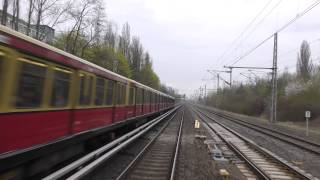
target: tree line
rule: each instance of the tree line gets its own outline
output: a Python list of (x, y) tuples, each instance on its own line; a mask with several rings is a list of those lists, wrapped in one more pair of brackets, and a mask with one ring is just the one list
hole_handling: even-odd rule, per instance
[[(46, 25), (52, 28), (59, 27), (64, 30), (55, 34), (55, 40), (52, 45), (58, 48), (77, 56), (85, 59), (114, 72), (118, 73), (126, 77), (131, 78), (141, 83), (177, 97), (177, 92), (172, 88), (160, 83), (160, 79), (154, 71), (151, 56), (143, 46), (138, 36), (132, 35), (130, 25), (126, 22), (122, 27), (119, 34), (117, 24), (107, 18), (107, 16), (103, 0), (27, 0), (28, 5), (23, 11), (27, 12), (27, 35), (29, 35), (31, 27), (34, 24), (36, 28), (36, 39), (41, 40), (41, 30), (40, 25)], [(14, 29), (18, 31), (18, 19), (20, 19), (20, 0), (4, 0), (3, 2), (1, 22), (4, 26), (7, 21), (7, 13), (12, 11), (13, 19)]]
[[(296, 72), (289, 72), (287, 67), (279, 76), (277, 80), (278, 90), (278, 119), (282, 121), (304, 121), (304, 112), (307, 110), (311, 110), (314, 119), (320, 116), (320, 66), (313, 63), (311, 57), (311, 51), (309, 43), (307, 41), (303, 41), (297, 54), (296, 67)], [(257, 77), (249, 83), (239, 83), (227, 88), (220, 89), (216, 92), (209, 94), (206, 100), (201, 100), (208, 104), (219, 108), (243, 114), (262, 117), (269, 118), (270, 114), (271, 100), (271, 77)]]

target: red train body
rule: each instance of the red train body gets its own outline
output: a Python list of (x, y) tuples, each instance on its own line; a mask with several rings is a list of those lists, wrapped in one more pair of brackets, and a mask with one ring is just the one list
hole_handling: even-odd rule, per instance
[[(24, 151), (27, 149), (34, 148), (82, 133), (113, 125), (127, 120), (165, 110), (174, 106), (174, 98), (127, 78), (121, 76), (67, 53), (35, 40), (2, 26), (0, 26), (0, 51), (1, 55), (0, 62), (0, 155), (16, 152)], [(18, 108), (19, 88), (21, 89), (21, 79), (23, 78), (22, 67), (26, 62), (30, 66), (36, 66), (47, 68), (42, 93), (37, 96), (43, 97), (41, 102), (38, 107)], [(52, 76), (49, 74), (57, 70), (64, 72), (65, 68), (70, 75), (70, 81), (68, 87), (69, 92), (67, 97), (68, 101), (65, 106), (54, 107), (51, 100), (54, 96), (46, 91), (55, 92)], [(89, 77), (84, 80), (86, 89), (92, 90), (92, 94), (87, 90), (90, 103), (82, 106), (79, 97), (82, 96), (81, 89), (82, 78), (84, 75)], [(103, 99), (108, 99), (109, 95), (111, 100), (107, 100), (99, 105), (98, 86), (99, 79), (103, 84)], [(107, 85), (108, 82), (112, 82), (112, 86)], [(21, 91), (28, 91), (28, 89), (24, 89)], [(93, 84), (87, 83), (87, 80)], [(90, 80), (91, 76), (93, 81)]]

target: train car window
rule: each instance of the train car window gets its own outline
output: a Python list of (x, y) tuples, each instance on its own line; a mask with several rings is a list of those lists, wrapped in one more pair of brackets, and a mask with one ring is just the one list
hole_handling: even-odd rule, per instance
[(93, 88), (93, 77), (88, 75), (80, 74), (80, 87), (79, 104), (82, 105), (90, 105), (93, 96), (92, 92)]
[(126, 90), (125, 85), (119, 84), (117, 84), (117, 105), (121, 105), (125, 104), (126, 95), (125, 91), (126, 93)]
[(150, 92), (149, 91), (145, 91), (145, 96), (144, 94), (145, 99), (144, 97), (144, 102), (145, 104), (149, 104), (150, 102)]
[(143, 98), (144, 96), (143, 100), (143, 104), (146, 104), (147, 101), (146, 101), (148, 94), (147, 96), (147, 91), (145, 90), (144, 89)]
[(120, 94), (121, 88), (120, 84), (116, 84), (116, 104), (119, 105), (120, 104), (120, 100), (121, 92)]
[(92, 92), (93, 88), (93, 78), (91, 75), (88, 80), (88, 91), (86, 100), (86, 104), (89, 104), (87, 105), (91, 104), (91, 100), (93, 96)]
[(95, 105), (99, 105), (97, 106), (103, 105), (104, 97), (105, 88), (104, 90), (105, 82), (105, 80), (101, 78), (97, 78), (96, 85), (96, 92), (95, 101)]
[(135, 98), (136, 104), (140, 104), (140, 89), (138, 88), (136, 88), (136, 94)]
[(55, 68), (54, 71), (53, 87), (52, 92), (51, 102), (51, 106), (56, 107), (64, 107), (68, 105), (69, 96), (70, 82), (71, 76), (71, 72), (63, 69), (57, 68)]
[(123, 95), (124, 93), (123, 104), (126, 104), (127, 95), (126, 90), (127, 86), (124, 86)]
[(137, 94), (136, 103), (136, 104), (140, 104), (138, 105), (142, 104), (143, 96), (142, 92), (143, 93), (142, 89), (138, 88), (135, 90), (137, 91), (136, 96)]
[(0, 90), (1, 88), (1, 81), (2, 83), (3, 73), (2, 75), (3, 72), (2, 67), (3, 69), (3, 64), (4, 62), (2, 53), (0, 51)]
[(116, 86), (117, 100), (117, 105), (120, 105), (122, 101), (122, 85), (121, 84), (117, 84)]
[(121, 91), (121, 104), (125, 104), (126, 98), (126, 86), (124, 85), (120, 85), (122, 86)]
[(107, 105), (112, 105), (113, 103), (113, 98), (114, 86), (114, 82), (112, 80), (108, 80), (107, 83), (107, 89), (105, 103)]
[(160, 102), (159, 101), (159, 96), (160, 95), (156, 94), (156, 103)]
[(47, 65), (33, 61), (28, 60), (24, 59), (20, 59), (21, 63), (21, 67), (20, 78), (17, 91), (16, 100), (16, 108), (37, 108), (41, 107), (42, 103), (44, 88), (45, 80), (47, 69)]
[(129, 103), (129, 105), (134, 105), (135, 101), (135, 88), (131, 87), (130, 88)]
[(85, 76), (84, 74), (80, 74), (80, 90), (79, 99), (79, 103), (80, 105), (84, 105), (86, 104), (85, 101), (86, 97), (85, 90)]
[(155, 94), (154, 103), (158, 103), (157, 102), (158, 95), (156, 94)]
[(143, 91), (144, 90), (140, 89), (139, 88), (140, 92), (139, 104), (143, 104)]

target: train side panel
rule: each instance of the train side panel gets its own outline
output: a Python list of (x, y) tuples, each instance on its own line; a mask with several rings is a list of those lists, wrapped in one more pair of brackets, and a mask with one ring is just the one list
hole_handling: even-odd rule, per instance
[(106, 126), (112, 124), (112, 107), (108, 107), (110, 108), (89, 109), (75, 109), (73, 115), (74, 115), (73, 120), (74, 118), (72, 130), (73, 133), (77, 133), (100, 127)]
[(22, 113), (2, 114), (0, 117), (0, 154), (5, 152), (28, 148), (35, 145), (40, 144), (47, 143), (54, 140), (67, 136), (69, 132), (70, 128), (70, 118), (71, 112), (68, 110), (64, 111), (42, 112)]

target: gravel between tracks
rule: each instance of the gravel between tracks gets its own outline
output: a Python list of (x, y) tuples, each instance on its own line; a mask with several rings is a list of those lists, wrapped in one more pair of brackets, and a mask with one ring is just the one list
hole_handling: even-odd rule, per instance
[(271, 151), (281, 157), (294, 164), (304, 170), (319, 178), (320, 177), (320, 173), (319, 169), (320, 165), (320, 156), (307, 152), (294, 146), (273, 138), (269, 136), (248, 128), (240, 125), (233, 122), (211, 114), (211, 117), (215, 117), (215, 119), (223, 123), (229, 127), (237, 131), (237, 132), (254, 141), (259, 145)]
[(203, 135), (207, 137), (206, 140), (211, 139), (211, 135), (208, 133), (207, 129), (202, 125), (198, 131), (194, 127), (194, 122), (196, 118), (195, 114), (191, 110), (188, 106), (185, 110), (185, 116), (181, 146), (180, 152), (178, 160), (177, 174), (176, 178), (179, 180), (195, 180), (216, 179), (220, 179), (219, 174), (219, 169), (226, 169), (230, 174), (230, 179), (243, 179), (242, 173), (238, 170), (236, 166), (228, 162), (224, 162), (220, 163), (214, 161), (209, 153), (207, 147), (204, 143), (204, 139), (195, 138), (195, 135)]

